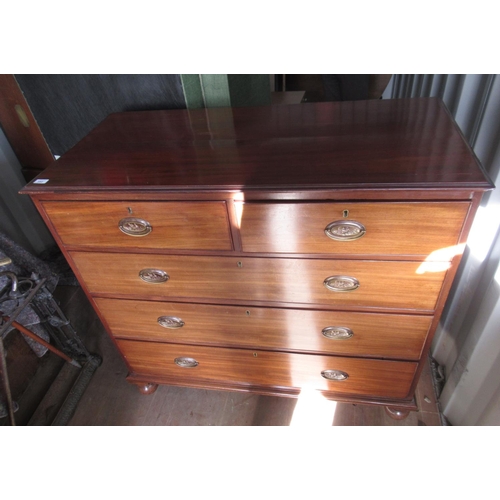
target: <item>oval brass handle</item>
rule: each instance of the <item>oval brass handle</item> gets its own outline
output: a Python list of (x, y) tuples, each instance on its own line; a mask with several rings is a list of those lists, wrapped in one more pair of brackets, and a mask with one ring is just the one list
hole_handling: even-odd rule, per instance
[(347, 276), (330, 276), (324, 280), (324, 286), (328, 289), (332, 291), (339, 292), (347, 292), (355, 290), (360, 286), (359, 282), (356, 278)]
[(144, 282), (156, 284), (161, 283), (168, 281), (170, 277), (165, 271), (157, 269), (145, 268), (147, 269), (143, 269), (139, 272), (139, 276)]
[(184, 322), (181, 318), (170, 316), (162, 316), (158, 317), (157, 321), (159, 325), (165, 328), (174, 329), (182, 328), (183, 327), (185, 323)]
[(350, 241), (355, 240), (362, 237), (366, 233), (366, 229), (364, 225), (356, 221), (339, 220), (330, 223), (326, 226), (325, 230), (325, 234), (330, 238), (337, 241)]
[(185, 357), (178, 357), (174, 359), (174, 362), (179, 366), (183, 368), (192, 368), (198, 366), (199, 363), (193, 358)]
[(325, 379), (335, 381), (341, 381), (346, 380), (349, 376), (347, 373), (340, 370), (324, 370), (320, 373)]
[(351, 338), (354, 334), (351, 329), (347, 327), (330, 326), (326, 327), (322, 330), (322, 335), (328, 339), (337, 340), (345, 340)]
[(125, 218), (120, 220), (118, 226), (121, 231), (126, 234), (131, 236), (140, 237), (148, 235), (152, 231), (152, 227), (149, 222), (143, 219), (135, 218)]

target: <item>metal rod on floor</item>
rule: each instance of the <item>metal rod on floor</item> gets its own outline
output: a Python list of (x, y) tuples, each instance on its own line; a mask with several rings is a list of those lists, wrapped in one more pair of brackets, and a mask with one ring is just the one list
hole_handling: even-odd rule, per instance
[(92, 353), (87, 359), (74, 384), (59, 411), (51, 424), (53, 426), (63, 426), (68, 424), (76, 409), (77, 405), (90, 382), (93, 375), (102, 362), (102, 358), (98, 355)]
[[(12, 321), (10, 326), (12, 326), (33, 340), (42, 345), (51, 351), (55, 354), (71, 364), (72, 365), (81, 368), (81, 365), (76, 361), (65, 354), (64, 353), (42, 339), (25, 327), (16, 321)], [(9, 321), (9, 318), (4, 316), (4, 321)]]
[(9, 382), (8, 378), (7, 367), (5, 358), (5, 354), (2, 337), (0, 335), (0, 376), (5, 394), (7, 410), (11, 426), (15, 426), (14, 409), (11, 395)]

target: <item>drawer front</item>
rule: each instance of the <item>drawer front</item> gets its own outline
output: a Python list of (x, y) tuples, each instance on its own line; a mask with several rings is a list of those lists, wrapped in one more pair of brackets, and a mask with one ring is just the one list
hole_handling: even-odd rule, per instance
[(210, 345), (317, 353), (334, 354), (412, 360), (418, 361), (433, 317), (390, 314), (379, 314), (282, 309), (140, 301), (96, 298), (96, 302), (114, 337), (173, 343)]
[[(423, 272), (421, 263), (405, 262), (293, 259), (248, 258), (181, 256), (146, 254), (94, 253), (74, 251), (70, 253), (91, 293), (126, 294), (147, 297), (167, 297), (189, 298), (191, 302), (198, 298), (224, 300), (260, 301), (285, 303), (318, 304), (330, 306), (352, 306), (415, 309), (433, 311), (446, 271), (431, 269), (435, 272)], [(152, 283), (143, 279), (156, 279), (161, 272), (165, 281)], [(339, 291), (331, 291), (324, 284), (329, 278), (331, 286), (338, 286)], [(351, 291), (345, 291), (354, 281), (359, 282), (359, 287)]]
[(43, 202), (43, 207), (65, 245), (71, 245), (101, 247), (116, 247), (146, 249), (232, 250), (232, 246), (225, 202), (58, 202)]
[[(233, 384), (250, 389), (258, 387), (304, 388), (321, 390), (339, 394), (393, 398), (407, 398), (418, 363), (407, 362), (372, 360), (329, 356), (313, 355), (208, 347), (192, 346), (123, 340), (117, 340), (118, 346), (130, 365), (134, 373), (145, 376), (164, 378), (168, 381), (174, 381), (182, 385), (192, 383), (212, 383)], [(342, 373), (348, 376), (342, 380), (328, 380), (321, 375), (328, 370), (331, 376), (342, 377)], [(178, 366), (175, 360), (182, 364), (189, 364), (192, 359), (198, 364), (193, 367)]]
[[(239, 203), (238, 212), (241, 216), (241, 235), (243, 250), (248, 252), (319, 253), (361, 255), (387, 255), (432, 256), (433, 252), (456, 245), (469, 207), (468, 202), (414, 203), (348, 203)], [(448, 259), (454, 255), (451, 249)]]

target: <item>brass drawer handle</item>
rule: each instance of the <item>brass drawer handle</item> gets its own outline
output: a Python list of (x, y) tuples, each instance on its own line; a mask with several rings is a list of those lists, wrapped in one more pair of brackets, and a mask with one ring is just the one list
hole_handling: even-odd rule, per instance
[(347, 327), (330, 326), (326, 327), (322, 330), (322, 335), (328, 339), (337, 340), (345, 340), (351, 338), (354, 334), (351, 329)]
[(355, 290), (360, 286), (359, 282), (356, 278), (347, 276), (330, 276), (324, 280), (324, 284), (326, 288), (332, 291), (339, 292), (347, 292)]
[(121, 231), (126, 234), (131, 236), (138, 237), (142, 237), (148, 235), (152, 231), (152, 227), (148, 221), (142, 219), (136, 218), (125, 218), (120, 220), (118, 226)]
[(166, 272), (161, 270), (155, 269), (145, 268), (147, 269), (142, 269), (139, 273), (139, 277), (144, 281), (148, 283), (158, 284), (159, 283), (163, 283), (169, 280), (169, 276)]
[(199, 363), (193, 358), (185, 357), (177, 357), (179, 358), (175, 358), (174, 362), (179, 366), (183, 368), (192, 368), (198, 366)]
[(165, 328), (174, 329), (182, 328), (183, 327), (185, 323), (184, 322), (181, 318), (170, 316), (162, 316), (158, 317), (157, 321), (159, 325)]
[(339, 370), (324, 370), (320, 373), (325, 379), (335, 381), (341, 381), (346, 380), (349, 376), (347, 373)]
[(355, 240), (362, 237), (366, 233), (366, 229), (363, 224), (355, 221), (338, 220), (330, 223), (326, 226), (325, 230), (325, 234), (330, 238), (337, 241), (350, 241)]

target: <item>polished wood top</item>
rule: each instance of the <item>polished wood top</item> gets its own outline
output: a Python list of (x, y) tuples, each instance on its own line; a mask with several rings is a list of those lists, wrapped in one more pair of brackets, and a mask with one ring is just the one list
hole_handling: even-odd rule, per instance
[(436, 98), (405, 99), (315, 103), (277, 106), (113, 113), (59, 160), (55, 162), (39, 177), (50, 180), (45, 184), (29, 184), (22, 192), (33, 193), (58, 191), (121, 190), (284, 190), (326, 188), (339, 189), (461, 188), (481, 190), (490, 189), (492, 185), (441, 101)]

